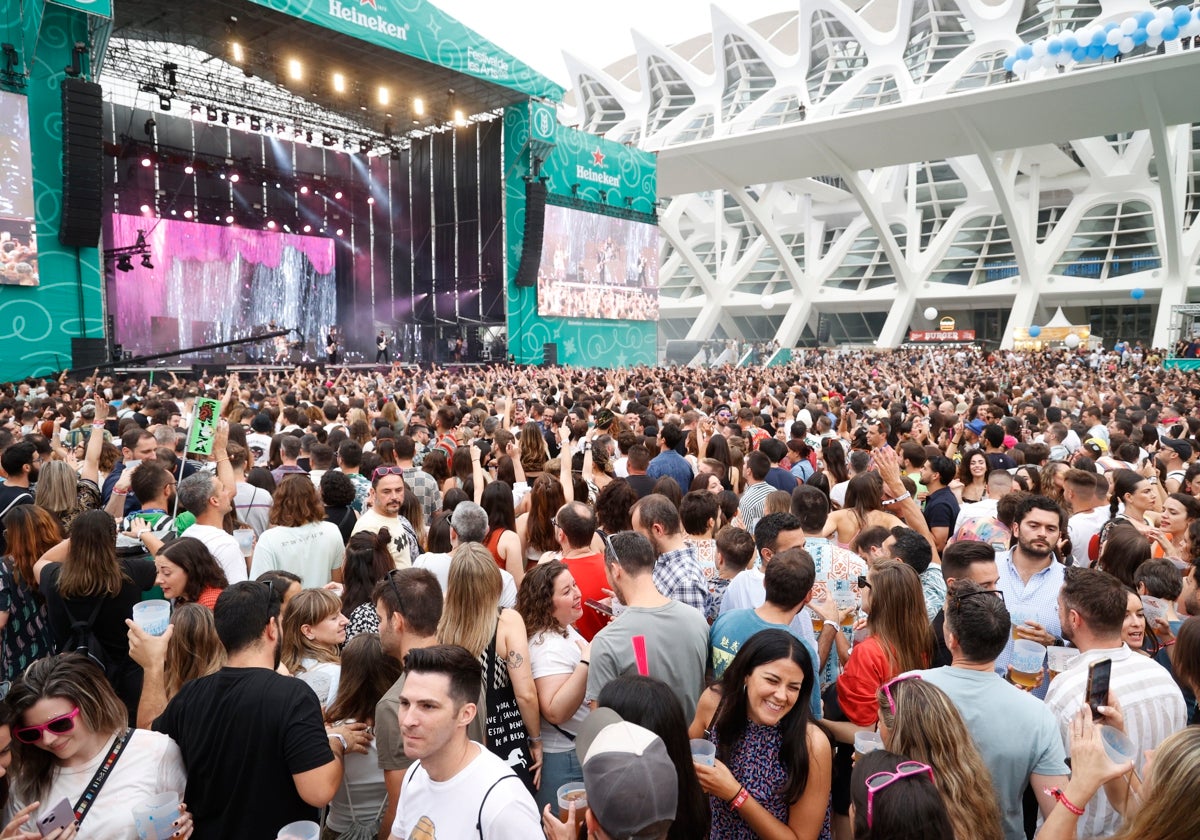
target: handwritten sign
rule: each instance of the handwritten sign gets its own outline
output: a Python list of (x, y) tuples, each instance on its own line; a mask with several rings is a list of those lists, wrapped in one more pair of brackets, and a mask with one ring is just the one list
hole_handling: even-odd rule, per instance
[(211, 455), (219, 419), (221, 403), (219, 401), (200, 397), (196, 402), (191, 422), (187, 448), (187, 452), (207, 455)]

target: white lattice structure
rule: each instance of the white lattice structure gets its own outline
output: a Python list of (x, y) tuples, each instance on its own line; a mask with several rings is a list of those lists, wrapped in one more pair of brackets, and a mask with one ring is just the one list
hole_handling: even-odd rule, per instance
[[(815, 334), (818, 312), (834, 317), (833, 339), (899, 344), (911, 328), (930, 329), (921, 312), (930, 305), (958, 318), (958, 326), (1010, 344), (1014, 328), (1040, 322), (1058, 306), (1108, 340), (1140, 337), (1161, 346), (1167, 343), (1170, 305), (1187, 301), (1200, 271), (1200, 49), (1182, 51), (1177, 41), (1161, 56), (1141, 48), (1120, 64), (1089, 65), (1024, 80), (1006, 80), (1002, 61), (1015, 46), (1050, 33), (1125, 17), (1162, 4), (1133, 0), (873, 0), (854, 9), (838, 0), (806, 0), (790, 10), (749, 24), (713, 7), (712, 33), (668, 48), (634, 32), (636, 55), (604, 71), (567, 55), (579, 127), (660, 153), (662, 331), (665, 338), (776, 338), (786, 347)], [(1129, 296), (1134, 288), (1146, 290), (1140, 307)], [(1075, 125), (1095, 136), (1070, 134)]]

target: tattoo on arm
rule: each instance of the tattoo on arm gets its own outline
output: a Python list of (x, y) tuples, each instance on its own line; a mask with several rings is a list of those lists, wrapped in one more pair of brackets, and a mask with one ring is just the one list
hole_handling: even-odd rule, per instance
[(514, 650), (508, 653), (507, 657), (506, 657), (509, 669), (513, 669), (520, 668), (525, 660), (518, 651)]

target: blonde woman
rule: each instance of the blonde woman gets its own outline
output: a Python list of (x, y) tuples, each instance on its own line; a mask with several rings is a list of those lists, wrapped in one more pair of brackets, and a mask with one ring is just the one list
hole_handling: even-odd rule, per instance
[(500, 571), (488, 549), (479, 543), (467, 543), (457, 547), (452, 554), (444, 607), (437, 634), (440, 643), (461, 645), (483, 662), (485, 673), (494, 673), (494, 679), (486, 688), (490, 699), (493, 691), (504, 691), (510, 684), (530, 743), (533, 762), (529, 769), (536, 785), (542, 764), (541, 719), (536, 687), (531, 671), (528, 638), (524, 621), (517, 611), (498, 607), (502, 586)]
[(341, 613), (341, 598), (331, 591), (323, 589), (305, 589), (291, 599), (282, 621), (281, 648), (281, 661), (288, 671), (309, 685), (317, 695), (323, 708), (327, 707), (336, 696), (340, 680), (340, 646), (345, 642), (348, 619)]
[(877, 693), (880, 732), (885, 749), (933, 767), (936, 785), (942, 794), (957, 840), (1000, 840), (1004, 837), (997, 800), (989, 772), (975, 746), (959, 712), (945, 692), (914, 674), (906, 674), (885, 683)]

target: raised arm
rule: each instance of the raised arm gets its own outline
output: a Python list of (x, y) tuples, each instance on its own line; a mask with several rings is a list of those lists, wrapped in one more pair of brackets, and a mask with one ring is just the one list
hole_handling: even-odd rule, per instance
[(104, 441), (104, 425), (110, 411), (110, 407), (106, 401), (98, 401), (95, 406), (95, 417), (92, 423), (92, 431), (88, 438), (83, 466), (80, 472), (80, 477), (99, 484), (99, 461)]

